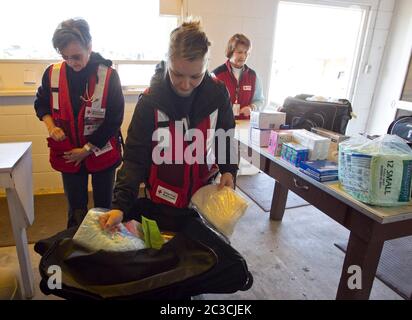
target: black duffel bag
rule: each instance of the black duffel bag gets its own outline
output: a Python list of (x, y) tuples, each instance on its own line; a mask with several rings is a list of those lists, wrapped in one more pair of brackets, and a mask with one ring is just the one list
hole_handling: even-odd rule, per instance
[(345, 134), (346, 128), (349, 121), (352, 117), (352, 107), (350, 102), (345, 99), (340, 99), (336, 102), (311, 101), (305, 100), (313, 95), (302, 94), (294, 97), (287, 97), (285, 100), (281, 111), (286, 113), (286, 124), (292, 129), (305, 129), (310, 131), (312, 127), (319, 127), (342, 134)]
[[(253, 279), (242, 256), (220, 235), (206, 225), (194, 210), (186, 209), (175, 209), (167, 206), (157, 205), (143, 198), (138, 203), (139, 209), (147, 217), (156, 220), (162, 230), (176, 231), (176, 235), (159, 250), (152, 249), (124, 252), (91, 251), (76, 244), (72, 239), (77, 229), (76, 227), (61, 232), (50, 238), (38, 241), (34, 250), (42, 256), (39, 267), (41, 278), (40, 288), (44, 294), (52, 294), (67, 299), (118, 299), (123, 300), (146, 299), (183, 299), (205, 293), (233, 293), (239, 290), (247, 290), (252, 286)], [(53, 274), (48, 274), (49, 268), (57, 265), (61, 268), (62, 284), (61, 289), (54, 289), (47, 285)], [(140, 220), (138, 212), (134, 218)]]

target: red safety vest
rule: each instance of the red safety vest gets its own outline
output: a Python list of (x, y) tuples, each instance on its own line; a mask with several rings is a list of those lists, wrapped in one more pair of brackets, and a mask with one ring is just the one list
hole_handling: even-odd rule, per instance
[[(225, 64), (226, 68), (222, 67), (225, 65), (219, 66), (219, 72), (215, 73), (216, 78), (224, 82), (229, 92), (232, 104), (236, 103), (240, 104), (240, 110), (244, 107), (250, 105), (254, 96), (256, 80), (256, 73), (246, 66), (245, 66), (240, 78), (238, 82), (233, 74), (231, 65), (229, 59)], [(241, 114), (235, 117), (237, 119), (249, 119), (250, 117), (245, 116)]]
[[(152, 202), (165, 204), (179, 208), (186, 208), (189, 204), (192, 195), (200, 188), (206, 185), (213, 176), (218, 172), (218, 168), (215, 162), (214, 150), (212, 149), (218, 111), (217, 110), (201, 121), (196, 127), (197, 133), (201, 133), (202, 137), (194, 135), (189, 141), (184, 141), (184, 137), (188, 137), (193, 130), (188, 130), (187, 120), (178, 121), (170, 120), (166, 114), (159, 110), (155, 110), (155, 134), (161, 135), (165, 140), (161, 138), (153, 139), (162, 141), (153, 141), (152, 158), (153, 162), (150, 169), (149, 182), (149, 191)], [(155, 147), (162, 151), (158, 153), (163, 159), (167, 159), (167, 163), (156, 164)], [(184, 157), (184, 153), (191, 155), (190, 159)], [(163, 147), (159, 148), (161, 143), (163, 143)], [(196, 154), (199, 150), (202, 154)], [(198, 162), (196, 159), (202, 159)]]
[[(90, 76), (86, 90), (87, 96), (92, 98), (83, 101), (77, 119), (77, 128), (72, 108), (66, 72), (67, 65), (65, 62), (53, 64), (50, 70), (51, 112), (55, 125), (63, 129), (67, 137), (64, 141), (56, 142), (52, 138), (48, 138), (48, 144), (50, 148), (50, 161), (51, 165), (55, 170), (66, 173), (74, 173), (80, 171), (80, 165), (76, 166), (72, 163), (67, 163), (63, 156), (65, 151), (69, 151), (74, 148), (79, 148), (88, 142), (87, 136), (92, 134), (102, 123), (105, 119), (105, 115), (109, 82), (112, 69), (103, 65), (99, 65), (97, 69), (97, 76), (99, 81), (96, 85), (96, 74), (94, 73)], [(88, 156), (84, 160), (86, 168), (90, 172), (97, 172), (108, 168), (120, 161), (121, 157), (120, 146), (118, 140), (112, 136), (103, 148), (93, 148), (93, 152)]]

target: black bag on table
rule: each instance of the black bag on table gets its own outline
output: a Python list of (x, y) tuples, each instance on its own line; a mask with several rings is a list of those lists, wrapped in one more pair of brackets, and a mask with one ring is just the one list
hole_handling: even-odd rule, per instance
[[(156, 220), (161, 230), (176, 231), (176, 235), (159, 250), (147, 249), (125, 252), (90, 251), (78, 245), (72, 239), (78, 228), (70, 228), (50, 238), (37, 242), (34, 250), (42, 256), (39, 267), (41, 278), (40, 288), (44, 294), (52, 294), (67, 299), (118, 299), (123, 300), (146, 299), (183, 299), (204, 293), (231, 293), (241, 290), (248, 290), (253, 283), (253, 279), (242, 256), (216, 232), (206, 226), (195, 211), (188, 209), (176, 209), (166, 206), (156, 205), (141, 198), (138, 205), (142, 214), (148, 218)], [(62, 273), (62, 289), (50, 289), (48, 285), (49, 278), (48, 269), (55, 265), (60, 266)], [(140, 220), (138, 213), (134, 219)]]
[(336, 132), (341, 134), (345, 134), (346, 128), (349, 121), (352, 117), (352, 107), (350, 102), (345, 99), (339, 99), (339, 102), (330, 102), (308, 101), (305, 99), (313, 95), (302, 94), (294, 97), (290, 97), (286, 98), (281, 111), (286, 113), (286, 124), (292, 129), (305, 129), (310, 131), (312, 127), (319, 127)]
[(389, 127), (387, 133), (396, 135), (404, 139), (408, 142), (409, 146), (412, 146), (412, 116), (402, 116), (392, 122)]

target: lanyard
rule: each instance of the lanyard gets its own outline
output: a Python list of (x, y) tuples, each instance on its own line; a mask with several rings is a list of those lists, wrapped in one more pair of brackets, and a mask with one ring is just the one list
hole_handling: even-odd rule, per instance
[(82, 97), (81, 95), (80, 98), (83, 102), (87, 103), (96, 101), (95, 100), (95, 99), (93, 95), (90, 98), (89, 93), (88, 82), (87, 80), (86, 85), (85, 93)]
[(234, 79), (236, 81), (235, 98), (235, 103), (237, 104), (239, 99), (240, 87), (241, 77), (242, 79), (243, 73), (243, 67), (242, 69), (239, 76), (239, 79), (237, 80), (234, 74), (233, 69), (233, 67), (231, 67), (232, 69), (231, 71)]
[(235, 102), (237, 105), (238, 101), (240, 88), (240, 81), (237, 81), (237, 84), (235, 94)]

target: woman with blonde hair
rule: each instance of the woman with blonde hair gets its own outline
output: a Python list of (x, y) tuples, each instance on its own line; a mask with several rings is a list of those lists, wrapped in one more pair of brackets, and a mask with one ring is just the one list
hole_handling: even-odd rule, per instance
[[(212, 182), (217, 173), (221, 173), (219, 188), (227, 187), (234, 188), (234, 178), (237, 172), (237, 154), (231, 163), (229, 152), (212, 163), (208, 157), (212, 151), (214, 135), (210, 138), (208, 134), (216, 131), (233, 132), (235, 123), (228, 94), (224, 84), (211, 77), (207, 70), (208, 54), (210, 43), (206, 35), (201, 29), (199, 20), (184, 23), (171, 33), (167, 61), (159, 64), (153, 77), (150, 86), (139, 98), (128, 132), (125, 148), (123, 165), (118, 173), (114, 192), (113, 209), (99, 218), (102, 228), (111, 229), (124, 220), (136, 219), (140, 220), (140, 214), (156, 220), (161, 229), (181, 232), (192, 239), (200, 241), (213, 249), (218, 257), (217, 265), (198, 282), (195, 288), (189, 286), (173, 293), (174, 297), (210, 292), (231, 292), (248, 289), (251, 284), (251, 276), (240, 254), (208, 227), (204, 223), (195, 210), (189, 207), (192, 195), (200, 188)], [(156, 149), (164, 142), (154, 139), (159, 130), (168, 132), (167, 144), (164, 150), (164, 154), (173, 149), (168, 155), (170, 161), (160, 162), (155, 159)], [(145, 183), (150, 198), (137, 199), (140, 183)], [(186, 151), (191, 147), (197, 154), (195, 162), (188, 161)], [(225, 285), (218, 281), (219, 275), (225, 277)], [(224, 268), (231, 268), (233, 274), (223, 273)], [(192, 136), (187, 132), (193, 128), (198, 134)], [(226, 150), (231, 147), (225, 138)], [(220, 148), (217, 138), (216, 149)], [(181, 144), (183, 148), (175, 148)]]

